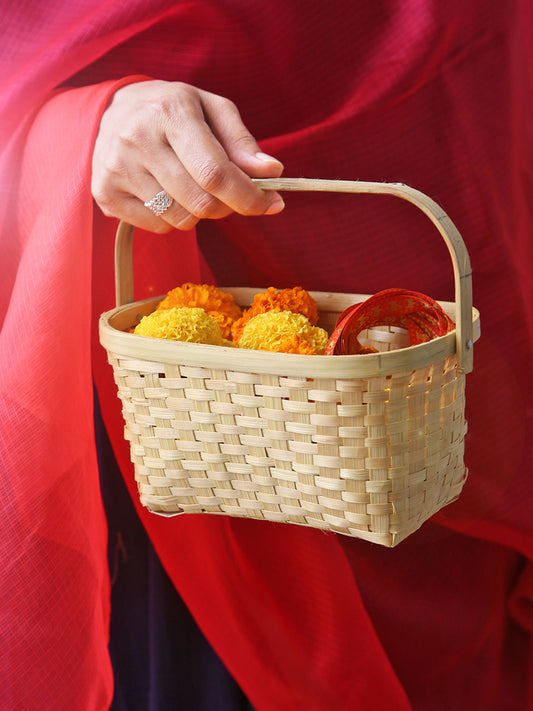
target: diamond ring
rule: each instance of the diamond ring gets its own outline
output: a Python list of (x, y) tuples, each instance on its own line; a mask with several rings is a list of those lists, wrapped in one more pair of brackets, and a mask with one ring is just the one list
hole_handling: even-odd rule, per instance
[(158, 216), (161, 216), (169, 208), (173, 201), (171, 197), (163, 190), (161, 190), (150, 200), (144, 203), (144, 206), (149, 209)]

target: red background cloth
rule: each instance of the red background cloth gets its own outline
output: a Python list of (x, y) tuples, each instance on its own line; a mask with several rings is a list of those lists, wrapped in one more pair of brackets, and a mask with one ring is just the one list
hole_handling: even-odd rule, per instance
[[(45, 4), (26, 2), (9, 11), (5, 19), (2, 131), (0, 296), (1, 547), (4, 574), (0, 582), (2, 624), (0, 700), (7, 706), (106, 708), (111, 695), (111, 675), (106, 650), (108, 603), (104, 517), (100, 502), (92, 429), (92, 375), (96, 380), (104, 416), (123, 474), (136, 500), (118, 400), (96, 331), (97, 315), (113, 306), (112, 261), (114, 222), (94, 211), (90, 194), (90, 156), (100, 116), (113, 89), (138, 74), (189, 82), (233, 99), (264, 150), (282, 159), (287, 176), (402, 181), (424, 191), (442, 205), (462, 232), (474, 266), (474, 300), (482, 315), (483, 334), (467, 384), (467, 461), (471, 474), (461, 498), (394, 550), (297, 527), (203, 516), (166, 520), (138, 511), (166, 569), (204, 632), (257, 709), (520, 709), (527, 708), (532, 619), (531, 368), (533, 322), (531, 134), (532, 56), (530, 5), (423, 1), (323, 5), (304, 2), (197, 2)], [(281, 216), (203, 222), (195, 233), (135, 237), (136, 299), (163, 292), (187, 279), (256, 286), (300, 284), (306, 288), (369, 293), (397, 285), (451, 301), (453, 281), (447, 253), (424, 217), (397, 200), (371, 197), (291, 195)]]

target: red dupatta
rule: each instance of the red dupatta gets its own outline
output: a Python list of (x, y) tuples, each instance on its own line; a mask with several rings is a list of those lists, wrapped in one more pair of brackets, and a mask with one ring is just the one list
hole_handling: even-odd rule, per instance
[[(92, 428), (92, 374), (96, 380), (107, 427), (134, 501), (136, 497), (112, 376), (96, 338), (96, 316), (112, 305), (112, 241), (115, 224), (96, 213), (94, 244), (90, 173), (91, 152), (99, 117), (119, 81), (54, 94), (55, 88), (133, 35), (180, 10), (171, 2), (144, 9), (142, 2), (118, 9), (111, 3), (78, 3), (53, 17), (53, 7), (47, 4), (48, 23), (36, 23), (32, 43), (22, 44), (19, 31), (38, 10), (32, 2), (20, 7), (8, 23), (13, 71), (4, 74), (6, 107), (1, 134), (11, 136), (2, 153), (2, 192), (10, 197), (1, 204), (2, 252), (0, 291), (2, 314), (0, 389), (2, 520), (1, 543), (4, 575), (0, 581), (3, 632), (0, 698), (7, 705), (39, 702), (40, 708), (105, 708), (111, 698), (112, 684), (107, 652), (108, 590), (104, 517), (100, 501)], [(413, 623), (439, 619), (430, 599), (435, 592), (425, 538), (400, 552), (375, 551), (333, 536), (298, 528), (206, 517), (166, 520), (138, 511), (168, 572), (209, 639), (258, 709), (410, 709), (404, 687), (416, 688), (416, 670), (402, 666), (402, 648), (380, 609), (399, 619), (410, 615)], [(194, 234), (181, 235), (181, 267), (173, 264), (170, 239), (145, 237), (135, 241), (138, 260), (146, 264), (156, 249), (161, 256), (159, 265), (145, 270), (138, 285), (141, 295), (162, 283), (209, 278), (209, 272), (198, 253)], [(533, 555), (531, 537), (522, 525), (513, 530), (507, 523), (445, 516), (444, 524)], [(513, 558), (481, 548), (477, 556), (490, 562), (497, 579), (515, 575)], [(523, 574), (512, 602), (523, 625), (531, 624), (525, 599), (532, 589), (529, 572)], [(501, 649), (500, 617), (488, 605), (486, 637)], [(429, 542), (450, 562), (457, 551), (430, 528)], [(265, 142), (271, 152), (289, 151), (296, 134)], [(399, 585), (408, 566), (416, 566), (416, 590)], [(120, 76), (127, 58), (117, 55), (110, 64), (110, 75)], [(438, 637), (421, 650), (420, 665), (428, 650), (437, 655)], [(466, 600), (468, 589), (477, 589), (474, 578), (457, 588)], [(498, 692), (487, 683), (484, 709)], [(498, 588), (490, 602), (504, 600), (505, 590)], [(465, 649), (466, 637), (456, 639), (457, 655)], [(417, 22), (424, 20), (424, 3), (418, 3)], [(384, 588), (383, 570), (395, 571)], [(522, 221), (528, 219), (525, 204), (520, 202)], [(489, 668), (498, 668), (497, 650)], [(301, 128), (301, 146), (306, 147), (306, 136)], [(474, 545), (461, 541), (456, 550)], [(184, 2), (184, 21), (191, 20)]]

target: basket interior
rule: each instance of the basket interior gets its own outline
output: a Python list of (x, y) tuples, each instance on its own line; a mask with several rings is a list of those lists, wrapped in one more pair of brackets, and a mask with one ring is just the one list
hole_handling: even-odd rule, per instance
[[(333, 332), (338, 317), (345, 309), (354, 304), (366, 300), (369, 295), (322, 292), (309, 292), (317, 303), (319, 315), (318, 325), (330, 334)], [(358, 339), (363, 346), (371, 346), (381, 352), (404, 348), (410, 345), (408, 332), (400, 327), (379, 326), (361, 332)], [(124, 309), (115, 314), (110, 320), (110, 324), (113, 328), (126, 333), (131, 331), (143, 316), (147, 315), (153, 311), (165, 295), (132, 304), (130, 308)], [(266, 290), (258, 288), (222, 287), (226, 291), (232, 293), (237, 304), (244, 309), (248, 308), (252, 302), (254, 295)], [(447, 304), (441, 304), (453, 319), (453, 304), (449, 304), (452, 308), (446, 308)]]

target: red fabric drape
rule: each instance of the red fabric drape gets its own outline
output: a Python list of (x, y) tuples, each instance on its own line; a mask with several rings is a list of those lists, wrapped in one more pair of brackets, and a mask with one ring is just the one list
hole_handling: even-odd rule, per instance
[[(166, 520), (138, 511), (168, 573), (209, 639), (258, 709), (527, 709), (529, 637), (532, 629), (531, 400), (530, 368), (533, 320), (531, 177), (532, 18), (530, 4), (406, 2), (336, 3), (333, 9), (303, 2), (196, 2), (45, 4), (24, 2), (6, 13), (3, 31), (2, 118), (0, 307), (1, 545), (2, 550), (0, 699), (6, 708), (107, 708), (112, 690), (106, 643), (108, 615), (104, 517), (100, 502), (92, 430), (92, 375), (96, 381), (105, 419), (121, 469), (136, 501), (118, 400), (96, 332), (97, 314), (113, 306), (112, 259), (114, 223), (92, 209), (89, 160), (100, 116), (114, 88), (138, 74), (187, 81), (234, 99), (261, 146), (284, 161), (287, 175), (399, 180), (425, 191), (443, 205), (464, 235), (474, 267), (475, 304), (481, 309), (483, 330), (467, 392), (469, 480), (461, 498), (393, 551), (320, 532), (259, 522), (200, 517)], [(452, 279), (445, 249), (410, 206), (366, 198), (290, 195), (284, 214), (271, 218), (234, 218), (200, 225), (196, 234), (135, 237), (137, 298), (160, 293), (186, 279), (364, 292), (397, 286), (416, 289), (437, 298), (452, 298)]]

